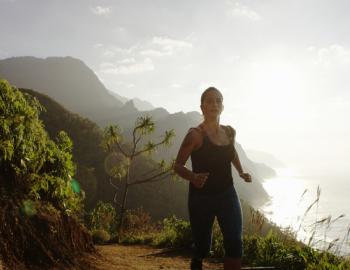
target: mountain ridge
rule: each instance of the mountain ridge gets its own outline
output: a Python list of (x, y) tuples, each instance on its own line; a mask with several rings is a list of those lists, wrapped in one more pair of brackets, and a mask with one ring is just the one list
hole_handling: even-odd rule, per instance
[[(176, 133), (172, 148), (161, 150), (157, 153), (158, 158), (164, 158), (169, 159), (174, 158), (183, 139), (189, 128), (196, 126), (202, 121), (202, 116), (196, 111), (187, 113), (179, 112), (172, 114), (163, 108), (156, 108), (152, 110), (144, 111), (139, 111), (135, 106), (134, 102), (130, 100), (124, 104), (120, 101), (114, 101), (115, 98), (111, 99), (105, 95), (108, 91), (99, 80), (94, 72), (90, 69), (80, 60), (70, 57), (61, 58), (57, 57), (47, 58), (49, 62), (52, 61), (61, 62), (53, 64), (55, 68), (49, 68), (42, 74), (37, 74), (46, 67), (45, 60), (36, 58), (26, 57), (24, 62), (27, 63), (22, 64), (23, 58), (11, 58), (11, 60), (0, 60), (0, 77), (10, 78), (10, 82), (15, 85), (25, 85), (24, 88), (31, 88), (30, 85), (39, 85), (40, 92), (49, 96), (61, 104), (70, 111), (92, 120), (102, 128), (112, 123), (117, 123), (124, 131), (124, 135), (128, 138), (130, 135), (136, 119), (141, 116), (148, 115), (152, 117), (155, 122), (156, 127), (156, 131), (151, 138), (157, 141), (159, 137), (163, 134), (165, 130), (174, 129)], [(258, 165), (249, 160), (240, 144), (236, 142), (236, 148), (243, 164), (249, 172), (253, 174), (254, 180), (252, 184), (247, 184), (242, 181), (234, 169), (233, 172), (235, 183), (242, 198), (250, 203), (254, 206), (258, 206), (267, 201), (268, 196), (261, 183), (263, 175), (259, 175)], [(86, 79), (90, 85), (100, 86), (95, 88), (91, 87), (87, 90), (83, 88), (87, 83), (82, 79), (75, 78), (67, 71), (80, 69), (84, 71), (76, 71), (77, 74), (90, 74), (91, 76)], [(53, 93), (57, 95), (60, 90), (60, 99), (69, 101), (67, 104), (54, 98)], [(34, 59), (35, 65), (42, 64), (45, 65), (37, 69), (31, 67), (30, 63)], [(98, 98), (99, 94), (110, 99), (108, 102), (115, 102), (106, 105), (104, 98)], [(259, 194), (259, 196), (251, 196), (250, 194)], [(29, 69), (28, 74), (23, 74)], [(266, 171), (267, 170), (260, 170), (260, 173)], [(58, 85), (50, 85), (57, 82)], [(68, 66), (73, 63), (74, 67)], [(93, 106), (90, 104), (93, 100)], [(102, 95), (99, 91), (103, 91)]]

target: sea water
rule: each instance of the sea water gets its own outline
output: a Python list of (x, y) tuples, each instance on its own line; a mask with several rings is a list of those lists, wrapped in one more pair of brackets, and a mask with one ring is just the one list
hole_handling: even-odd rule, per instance
[(349, 242), (350, 238), (349, 234), (350, 228), (350, 195), (349, 197), (350, 184), (349, 177), (342, 175), (336, 175), (304, 176), (295, 174), (292, 170), (286, 169), (278, 169), (276, 177), (263, 180), (263, 186), (271, 197), (271, 201), (263, 206), (259, 210), (263, 212), (267, 218), (283, 228), (288, 228), (295, 232), (298, 239), (316, 248), (325, 250), (329, 250), (337, 254), (349, 256), (350, 252)]

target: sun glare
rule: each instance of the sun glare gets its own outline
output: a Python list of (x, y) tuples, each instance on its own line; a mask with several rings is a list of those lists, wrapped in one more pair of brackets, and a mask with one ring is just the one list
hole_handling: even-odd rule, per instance
[(287, 109), (286, 105), (296, 103), (298, 99), (301, 88), (300, 81), (300, 77), (296, 67), (292, 63), (284, 62), (277, 62), (257, 62), (252, 64), (252, 89), (254, 93), (253, 98), (260, 104), (265, 104), (265, 108), (277, 108), (285, 114)]
[(305, 189), (303, 182), (299, 179), (289, 176), (280, 176), (269, 180), (263, 183), (264, 188), (272, 198), (273, 202), (268, 206), (264, 208), (264, 211), (269, 214), (270, 218), (275, 222), (280, 225), (284, 227), (292, 226), (296, 224), (297, 219), (302, 215), (302, 209), (304, 209), (301, 204), (306, 203), (301, 200)]

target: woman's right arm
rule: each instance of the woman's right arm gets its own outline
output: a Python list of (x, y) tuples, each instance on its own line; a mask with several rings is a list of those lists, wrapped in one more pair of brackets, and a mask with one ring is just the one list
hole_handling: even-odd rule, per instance
[(202, 188), (209, 175), (208, 173), (194, 173), (185, 166), (188, 159), (191, 154), (202, 142), (202, 135), (198, 133), (198, 132), (194, 130), (190, 130), (185, 137), (180, 147), (174, 166), (174, 171), (181, 177), (191, 182), (194, 186), (198, 188)]

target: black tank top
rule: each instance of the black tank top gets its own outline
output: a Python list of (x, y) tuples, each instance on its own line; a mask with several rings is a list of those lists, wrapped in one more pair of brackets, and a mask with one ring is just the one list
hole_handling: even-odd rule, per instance
[(234, 131), (232, 127), (228, 126), (222, 126), (225, 130), (230, 139), (230, 143), (226, 145), (218, 145), (213, 143), (204, 131), (200, 127), (196, 128), (203, 136), (202, 146), (191, 153), (192, 171), (196, 173), (209, 173), (208, 179), (202, 189), (194, 187), (192, 183), (190, 183), (189, 194), (199, 194), (214, 195), (220, 193), (233, 185), (233, 181), (231, 167), (231, 160), (233, 159), (234, 151)]

